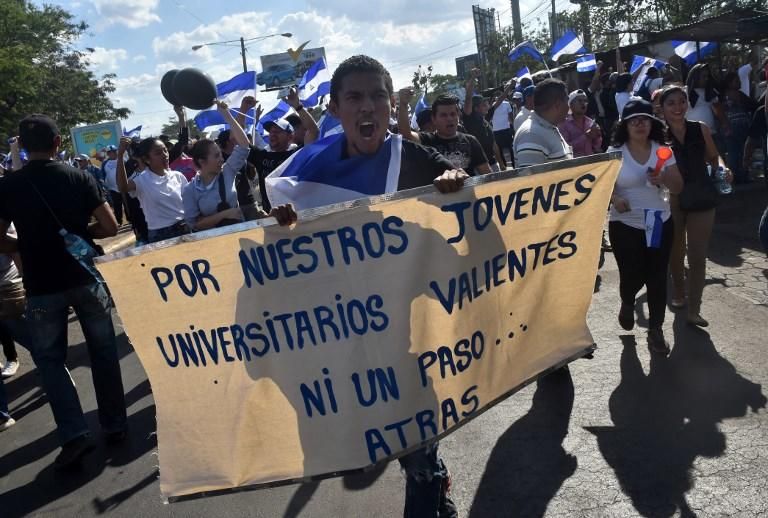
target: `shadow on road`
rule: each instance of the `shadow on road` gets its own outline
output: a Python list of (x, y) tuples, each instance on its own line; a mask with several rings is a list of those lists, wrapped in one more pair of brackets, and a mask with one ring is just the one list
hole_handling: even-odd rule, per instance
[(549, 503), (566, 479), (573, 475), (577, 467), (577, 459), (565, 451), (561, 443), (567, 434), (574, 400), (574, 389), (569, 369), (560, 369), (538, 380), (532, 406), (528, 413), (517, 421), (500, 437), (492, 451), (481, 480), (469, 513), (470, 518), (482, 518), (490, 516), (499, 516), (499, 510), (504, 509), (504, 517), (530, 517), (543, 516)]
[(751, 407), (753, 413), (767, 404), (760, 386), (739, 375), (734, 366), (719, 354), (707, 333), (686, 325), (684, 314), (677, 314), (674, 325), (674, 347), (668, 359), (652, 354), (649, 374), (645, 374), (638, 357), (634, 335), (620, 336), (624, 347), (620, 361), (622, 380), (609, 399), (609, 406), (613, 427), (587, 427), (597, 438), (599, 448), (604, 458), (613, 469), (624, 493), (628, 496), (641, 516), (695, 516), (684, 496), (692, 488), (691, 469), (697, 457), (720, 457), (726, 450), (726, 437), (717, 427), (724, 419), (743, 417)]

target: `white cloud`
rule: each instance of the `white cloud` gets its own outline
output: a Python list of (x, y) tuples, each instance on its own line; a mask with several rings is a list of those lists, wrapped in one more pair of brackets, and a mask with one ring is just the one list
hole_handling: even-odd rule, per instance
[(149, 25), (154, 22), (161, 22), (160, 18), (155, 12), (159, 4), (159, 0), (124, 0), (120, 1), (112, 0), (92, 0), (98, 14), (106, 25), (117, 24), (121, 24), (131, 28), (139, 28)]
[(132, 62), (137, 63), (146, 61), (147, 57), (145, 55), (141, 54), (139, 55), (137, 55), (132, 58)]
[(112, 49), (108, 49), (101, 47), (95, 47), (93, 51), (86, 56), (86, 58), (91, 68), (98, 74), (117, 70), (119, 61), (127, 60), (128, 55), (127, 50), (120, 48)]

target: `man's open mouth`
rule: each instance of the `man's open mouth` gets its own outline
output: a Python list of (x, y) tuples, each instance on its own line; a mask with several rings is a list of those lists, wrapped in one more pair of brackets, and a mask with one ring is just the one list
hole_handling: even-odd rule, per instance
[(374, 123), (370, 122), (362, 122), (359, 126), (360, 135), (364, 138), (369, 138), (373, 137), (375, 129)]

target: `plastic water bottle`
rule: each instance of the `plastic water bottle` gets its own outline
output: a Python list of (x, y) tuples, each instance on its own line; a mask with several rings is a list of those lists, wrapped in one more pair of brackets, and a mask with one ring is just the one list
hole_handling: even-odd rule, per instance
[(664, 185), (661, 185), (659, 189), (659, 196), (661, 200), (665, 203), (669, 203), (670, 197), (670, 192), (668, 188)]
[(103, 283), (104, 282), (101, 276), (94, 266), (93, 261), (97, 254), (96, 250), (92, 247), (80, 236), (69, 232), (62, 228), (59, 232), (63, 239), (67, 250), (73, 258), (79, 262), (87, 271), (93, 275), (97, 282)]
[(721, 164), (716, 171), (714, 180), (719, 193), (724, 195), (732, 193), (732, 186), (727, 181), (727, 174), (725, 169)]

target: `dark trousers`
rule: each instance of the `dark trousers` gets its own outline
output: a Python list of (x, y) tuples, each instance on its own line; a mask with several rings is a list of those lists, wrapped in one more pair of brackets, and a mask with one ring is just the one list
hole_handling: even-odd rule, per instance
[(17, 352), (15, 346), (15, 342), (13, 337), (9, 330), (4, 326), (0, 325), (0, 342), (2, 342), (2, 347), (4, 355), (7, 361), (17, 361), (18, 359)]
[(148, 244), (148, 229), (144, 214), (138, 199), (128, 196), (127, 199), (127, 208), (130, 215), (130, 220), (137, 240)]
[(510, 159), (511, 160), (509, 164), (510, 168), (514, 162), (513, 139), (512, 128), (507, 128), (506, 130), (494, 131), (494, 138), (499, 149), (501, 156), (506, 160), (504, 153), (505, 149), (509, 151)]
[(122, 224), (123, 220), (123, 196), (121, 192), (109, 190), (109, 200), (116, 218), (118, 224)]
[(621, 302), (634, 307), (637, 294), (643, 286), (646, 286), (647, 293), (650, 328), (658, 328), (663, 324), (666, 310), (668, 266), (674, 233), (673, 221), (671, 217), (664, 223), (660, 248), (651, 248), (646, 246), (645, 231), (631, 227), (623, 223), (614, 221), (609, 223), (609, 234), (614, 253), (619, 269)]

